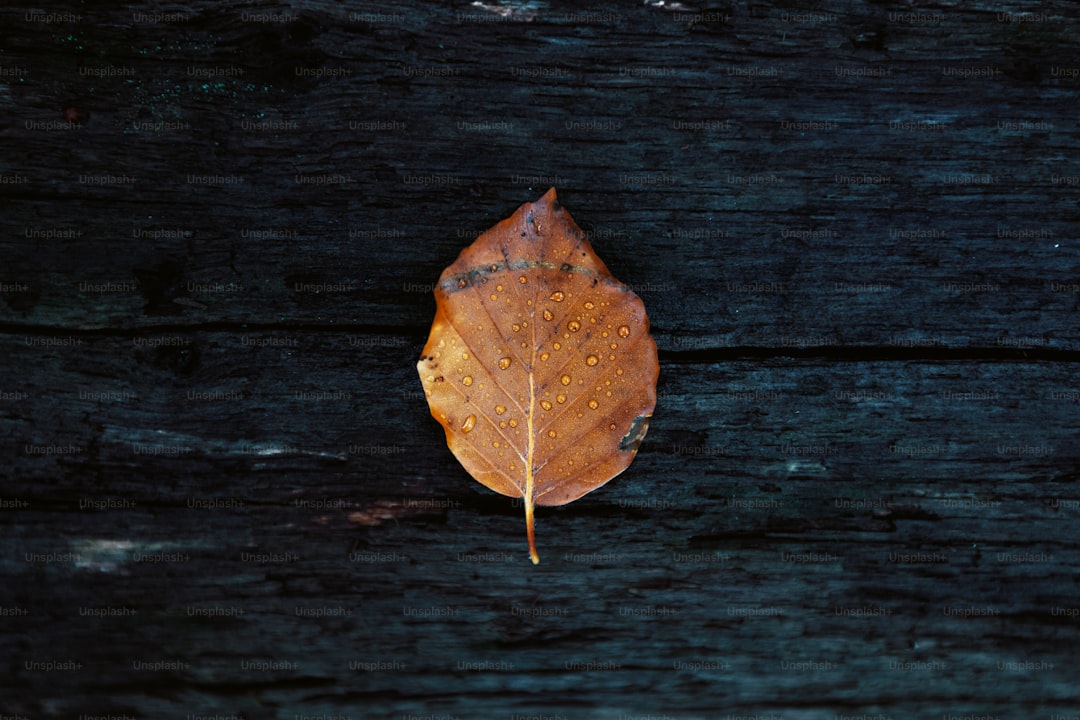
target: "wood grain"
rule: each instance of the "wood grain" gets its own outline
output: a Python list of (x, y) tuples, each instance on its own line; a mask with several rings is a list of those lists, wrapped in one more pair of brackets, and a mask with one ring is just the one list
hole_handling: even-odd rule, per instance
[[(0, 15), (0, 196), (0, 432), (5, 448), (0, 495), (0, 633), (8, 672), (0, 684), (0, 714), (50, 718), (83, 715), (297, 717), (794, 718), (983, 716), (1005, 718), (1076, 714), (1078, 435), (1080, 336), (1076, 9), (1072, 4), (841, 2), (816, 7), (736, 2), (684, 9), (645, 3), (479, 5), (208, 4), (4, 9)], [(537, 512), (546, 563), (533, 569), (525, 558), (518, 505), (472, 484), (450, 455), (414, 377), (439, 273), (477, 234), (553, 185), (612, 272), (644, 299), (662, 361), (658, 405), (636, 463), (614, 483), (571, 505)]]

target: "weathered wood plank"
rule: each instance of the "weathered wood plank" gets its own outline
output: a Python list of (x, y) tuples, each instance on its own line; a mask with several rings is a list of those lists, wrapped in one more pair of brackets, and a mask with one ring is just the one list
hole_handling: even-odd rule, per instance
[[(0, 342), (7, 363), (0, 369), (0, 385), (6, 393), (4, 422), (16, 477), (43, 491), (82, 488), (86, 479), (97, 476), (124, 492), (134, 489), (123, 477), (142, 483), (159, 466), (177, 481), (198, 483), (201, 464), (332, 471), (362, 489), (386, 474), (384, 492), (402, 479), (401, 457), (428, 457), (434, 464), (416, 474), (444, 473), (441, 430), (429, 417), (414, 364), (423, 338), (354, 333), (296, 331), (287, 332), (202, 331), (152, 335), (4, 336)], [(845, 362), (830, 358), (779, 358), (704, 364), (677, 362), (663, 363), (656, 416), (647, 445), (671, 462), (671, 474), (706, 472), (717, 477), (738, 466), (737, 475), (763, 482), (780, 477), (829, 477), (831, 482), (923, 482), (922, 467), (935, 467), (934, 481), (957, 482), (960, 477), (1065, 481), (1076, 478), (1080, 393), (1073, 363), (1007, 361)], [(154, 486), (149, 493), (159, 496), (168, 489)], [(124, 375), (114, 375), (118, 362), (126, 368)]]
[[(4, 416), (6, 438), (85, 416), (58, 428), (55, 437), (88, 450), (73, 456), (16, 455), (6, 502), (23, 501), (2, 565), (10, 604), (35, 610), (17, 622), (26, 636), (59, 621), (66, 631), (49, 656), (80, 661), (86, 670), (70, 675), (71, 697), (85, 703), (104, 682), (123, 707), (145, 708), (139, 691), (148, 677), (171, 688), (162, 709), (259, 713), (276, 706), (330, 708), (361, 701), (370, 712), (422, 712), (424, 706), (463, 716), (478, 702), (512, 712), (521, 694), (566, 717), (606, 716), (570, 700), (576, 687), (608, 699), (642, 687), (656, 700), (604, 706), (610, 717), (644, 711), (702, 718), (720, 697), (734, 708), (796, 717), (812, 694), (817, 707), (885, 708), (907, 718), (940, 706), (975, 713), (1015, 700), (1017, 673), (1047, 707), (1070, 707), (1069, 642), (1076, 640), (1075, 578), (1059, 575), (1080, 560), (1075, 534), (1077, 433), (1075, 374), (1058, 363), (840, 363), (813, 359), (665, 365), (655, 425), (630, 471), (579, 503), (540, 513), (541, 574), (528, 573), (520, 506), (479, 489), (453, 462), (415, 387), (412, 344), (387, 337), (292, 333), (296, 349), (268, 346), (268, 334), (192, 333), (193, 364), (183, 373), (126, 337), (97, 336), (76, 349), (5, 346), (8, 377), (36, 378)], [(131, 666), (132, 659), (189, 663), (180, 670), (151, 673)], [(14, 677), (38, 697), (51, 675), (20, 670)], [(82, 608), (131, 608), (130, 617), (92, 618)], [(131, 372), (122, 382), (103, 371), (126, 353)], [(239, 393), (213, 401), (186, 397), (189, 391)], [(193, 448), (176, 457), (148, 451), (156, 445)], [(122, 639), (104, 646), (92, 642), (106, 628)], [(218, 652), (222, 632), (244, 655)], [(993, 644), (973, 648), (972, 633), (993, 636)], [(25, 560), (70, 552), (67, 562)], [(35, 364), (57, 370), (52, 376), (29, 372)], [(322, 392), (322, 399), (300, 400), (296, 392)]]
[[(480, 6), (200, 3), (156, 7), (161, 19), (127, 6), (0, 12), (0, 181), (0, 439), (0, 635), (8, 672), (0, 682), (0, 715), (173, 717), (218, 716), (660, 718), (1010, 717), (1076, 715), (1078, 404), (1077, 56), (1077, 7), (1066, 3), (870, 4), (841, 0), (824, 7), (730, 3), (700, 12), (650, 4), (530, 2), (502, 16)], [(413, 367), (434, 311), (429, 284), (474, 236), (553, 185), (613, 272), (643, 295), (662, 354), (660, 403), (640, 455), (628, 472), (579, 502), (538, 515), (539, 567), (527, 563), (521, 508), (480, 488), (455, 464), (426, 408)]]
[[(57, 119), (61, 110), (49, 97), (68, 97), (88, 115), (78, 130), (47, 132), (16, 125), (7, 130), (9, 172), (28, 178), (2, 222), (6, 285), (5, 322), (71, 327), (147, 326), (165, 317), (180, 323), (357, 320), (388, 327), (421, 327), (429, 311), (425, 289), (469, 239), (554, 183), (618, 275), (643, 291), (663, 341), (764, 346), (823, 338), (839, 344), (887, 345), (902, 327), (924, 341), (960, 346), (1077, 347), (1076, 173), (1067, 160), (1077, 140), (1072, 114), (1076, 80), (1068, 75), (1077, 51), (1066, 8), (1055, 8), (1044, 22), (1000, 21), (989, 7), (952, 8), (936, 23), (887, 18), (909, 8), (841, 3), (825, 21), (783, 19), (796, 9), (732, 8), (722, 24), (682, 22), (646, 7), (617, 9), (616, 25), (567, 23), (553, 7), (530, 22), (501, 22), (479, 28), (443, 8), (381, 23), (343, 23), (347, 9), (323, 6), (297, 11), (292, 23), (237, 22), (238, 7), (199, 12), (171, 30), (181, 41), (163, 47), (138, 23), (118, 50), (106, 28), (81, 54), (70, 49), (52, 24), (24, 22), (12, 61), (30, 71), (9, 89), (7, 110), (33, 124)], [(133, 76), (88, 79), (38, 59), (40, 45), (69, 53), (71, 67), (129, 69)], [(349, 71), (321, 78), (297, 77), (297, 68)], [(448, 113), (423, 112), (449, 95), (456, 100)], [(69, 157), (61, 167), (42, 167), (38, 157)], [(991, 77), (944, 75), (991, 67)], [(177, 122), (179, 130), (156, 129), (141, 122)], [(61, 223), (50, 209), (60, 200), (68, 207)], [(842, 74), (885, 70), (885, 77)], [(1019, 18), (1020, 5), (997, 10)], [(457, 42), (437, 48), (449, 30)], [(559, 71), (556, 81), (531, 74)]]
[[(133, 353), (126, 338), (98, 338), (73, 351), (7, 348), (5, 356), (23, 361), (5, 378), (50, 376), (31, 372), (33, 364), (67, 369), (39, 386), (20, 384), (29, 397), (8, 403), (4, 436), (17, 443), (28, 429), (55, 428), (60, 442), (91, 447), (85, 456), (14, 457), (6, 501), (29, 504), (13, 510), (17, 530), (5, 564), (15, 607), (72, 607), (90, 597), (108, 607), (138, 607), (165, 643), (184, 658), (208, 655), (221, 626), (211, 623), (203, 642), (187, 631), (172, 584), (191, 575), (186, 607), (238, 607), (256, 616), (259, 635), (238, 635), (239, 644), (270, 657), (275, 638), (309, 638), (307, 624), (265, 632), (265, 625), (312, 598), (371, 618), (397, 614), (397, 592), (387, 600), (383, 587), (414, 588), (399, 601), (424, 613), (452, 604), (452, 623), (495, 620), (499, 633), (521, 626), (521, 607), (564, 609), (516, 639), (478, 638), (473, 649), (422, 643), (424, 664), (409, 653), (427, 616), (390, 628), (318, 626), (354, 638), (349, 645), (405, 666), (380, 675), (343, 676), (315, 638), (303, 643), (303, 674), (282, 696), (295, 703), (321, 681), (340, 692), (437, 692), (441, 677), (458, 677), (450, 663), (485, 663), (496, 648), (519, 658), (535, 640), (538, 655), (516, 662), (513, 683), (534, 683), (533, 670), (578, 660), (566, 643), (593, 636), (597, 643), (587, 662), (608, 656), (610, 599), (568, 629), (550, 622), (582, 611), (567, 596), (541, 594), (518, 568), (525, 589), (491, 589), (495, 609), (462, 604), (450, 589), (478, 582), (475, 566), (507, 568), (522, 557), (520, 508), (482, 492), (453, 464), (419, 398), (406, 396), (412, 376), (407, 345), (354, 342), (356, 364), (401, 389), (400, 400), (358, 380), (327, 342), (303, 364), (310, 374), (286, 385), (290, 353), (225, 335), (196, 338), (200, 363), (179, 379), (173, 367), (137, 361), (128, 386), (101, 375), (105, 360)], [(657, 422), (633, 470), (579, 505), (544, 513), (540, 521), (546, 567), (600, 566), (616, 584), (631, 566), (641, 602), (648, 611), (677, 602), (679, 619), (626, 668), (650, 670), (665, 687), (656, 657), (683, 663), (687, 646), (712, 659), (701, 633), (725, 637), (746, 618), (716, 622), (716, 594), (795, 613), (774, 599), (837, 598), (835, 607), (897, 614), (869, 648), (843, 640), (848, 657), (925, 663), (898, 666), (926, 699), (924, 672), (943, 673), (949, 688), (924, 701), (964, 708), (954, 689), (1015, 656), (1062, 665), (1056, 644), (1072, 633), (1073, 585), (1062, 583), (1058, 568), (1075, 566), (1075, 374), (1060, 365), (841, 363), (802, 360), (666, 367)], [(763, 628), (744, 645), (762, 653), (723, 661), (724, 674), (738, 667), (759, 676), (783, 656), (761, 644), (814, 637), (814, 662), (837, 662), (817, 605), (808, 618), (789, 631)], [(75, 575), (118, 575), (126, 581), (112, 592), (57, 586), (55, 603), (47, 585), (71, 571), (26, 560), (26, 553), (77, 552)], [(217, 676), (192, 691), (207, 704), (237, 684), (257, 691), (263, 681), (204, 659), (192, 676)], [(273, 390), (214, 401), (186, 397), (186, 387), (222, 388), (238, 351), (251, 355), (245, 386)], [(997, 652), (969, 657), (971, 617), (936, 617), (938, 606), (992, 612)], [(291, 388), (327, 393), (315, 411), (266, 412), (263, 393), (285, 407)], [(165, 580), (133, 556), (183, 552), (182, 573)], [(356, 564), (394, 567), (392, 576), (334, 580), (349, 549)], [(144, 646), (135, 638), (89, 658), (100, 668), (126, 668), (127, 655)], [(101, 624), (87, 624), (57, 648), (82, 656)], [(295, 554), (295, 560), (246, 569), (241, 552)], [(370, 444), (352, 453), (341, 437), (326, 435), (324, 424), (361, 432)], [(1058, 677), (1040, 664), (1039, 694), (1064, 700)], [(739, 707), (765, 707), (771, 686), (739, 696)], [(839, 587), (805, 571), (836, 566), (845, 572)], [(878, 643), (905, 633), (912, 645), (882, 655)], [(194, 456), (161, 457), (153, 448), (192, 447)], [(918, 636), (933, 637), (936, 654), (914, 654)], [(427, 569), (437, 565), (441, 579), (433, 591)], [(709, 576), (735, 562), (752, 568)], [(889, 707), (904, 709), (899, 695), (884, 694)], [(303, 337), (301, 346), (318, 349), (323, 338)], [(688, 690), (712, 676), (694, 671)], [(628, 624), (622, 631), (637, 639), (645, 630)], [(132, 427), (124, 406), (139, 405)], [(687, 564), (681, 585), (668, 577)], [(64, 419), (94, 417), (91, 426)], [(1008, 699), (989, 691), (987, 703)], [(852, 690), (864, 700), (871, 686)], [(386, 707), (403, 707), (389, 695)]]

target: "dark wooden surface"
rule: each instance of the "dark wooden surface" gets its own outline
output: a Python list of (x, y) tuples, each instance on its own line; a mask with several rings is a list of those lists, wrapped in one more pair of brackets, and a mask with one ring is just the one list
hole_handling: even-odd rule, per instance
[[(534, 718), (1078, 718), (1080, 506), (1080, 129), (1077, 125), (1080, 13), (1073, 3), (839, 3), (820, 6), (734, 2), (697, 8), (656, 2), (372, 5), (203, 3), (12, 8), (0, 11), (0, 435), (3, 439), (0, 575), (0, 716)], [(483, 489), (460, 470), (427, 410), (414, 366), (435, 309), (430, 286), (468, 241), (552, 185), (614, 274), (644, 298), (662, 357), (659, 401), (649, 434), (629, 471), (576, 503), (538, 512), (539, 567), (528, 563), (521, 506)]]

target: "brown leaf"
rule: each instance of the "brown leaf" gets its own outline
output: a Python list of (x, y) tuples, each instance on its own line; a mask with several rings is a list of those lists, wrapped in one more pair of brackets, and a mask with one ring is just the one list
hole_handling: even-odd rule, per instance
[(643, 437), (655, 405), (659, 363), (642, 300), (612, 276), (570, 216), (558, 203), (554, 187), (535, 203), (528, 203), (476, 239), (441, 276), (435, 291), (437, 308), (430, 335), (417, 366), (433, 417), (443, 425), (450, 450), (477, 481), (503, 495), (523, 498), (531, 560), (538, 563), (533, 527), (534, 505), (564, 505), (601, 486), (628, 467)]

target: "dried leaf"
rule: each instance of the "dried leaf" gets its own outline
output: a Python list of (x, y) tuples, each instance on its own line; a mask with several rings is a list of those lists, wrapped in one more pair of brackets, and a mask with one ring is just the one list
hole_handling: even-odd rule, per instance
[(477, 238), (441, 276), (435, 291), (437, 308), (430, 335), (417, 366), (433, 417), (443, 425), (450, 450), (477, 481), (503, 495), (523, 498), (531, 560), (538, 564), (533, 525), (534, 505), (562, 506), (601, 486), (628, 467), (645, 435), (655, 404), (659, 369), (656, 347), (641, 299), (611, 275), (579, 228), (559, 204), (553, 187), (537, 202), (524, 204), (511, 216)]

